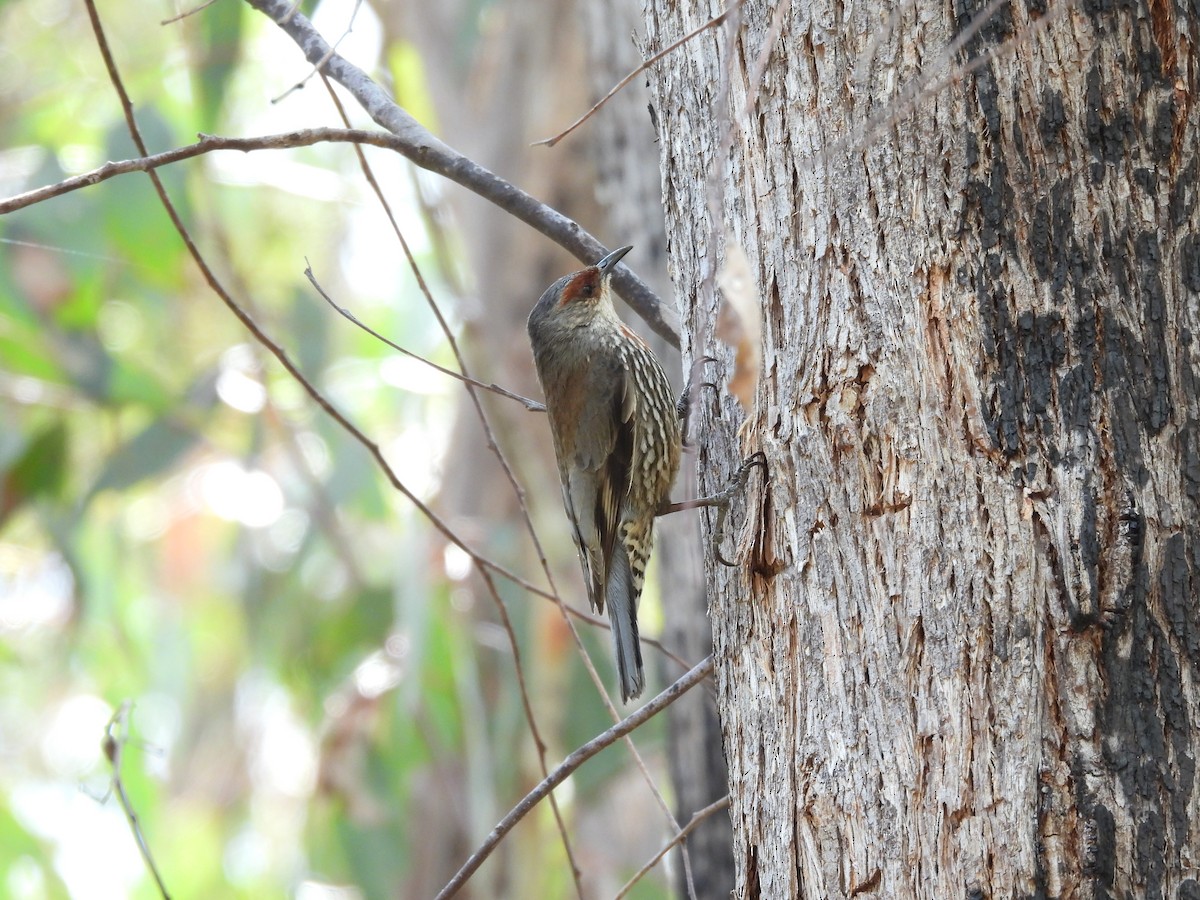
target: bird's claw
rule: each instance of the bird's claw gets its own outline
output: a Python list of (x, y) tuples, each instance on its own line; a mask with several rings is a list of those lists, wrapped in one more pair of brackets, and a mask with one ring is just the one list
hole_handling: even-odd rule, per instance
[(720, 550), (724, 535), (724, 528), (730, 502), (734, 495), (744, 490), (748, 480), (750, 471), (759, 466), (766, 472), (767, 463), (764, 451), (757, 451), (745, 459), (734, 474), (726, 488), (711, 498), (714, 502), (710, 504), (719, 508), (712, 538), (712, 547), (716, 560), (726, 567), (735, 568), (739, 563), (728, 561)]

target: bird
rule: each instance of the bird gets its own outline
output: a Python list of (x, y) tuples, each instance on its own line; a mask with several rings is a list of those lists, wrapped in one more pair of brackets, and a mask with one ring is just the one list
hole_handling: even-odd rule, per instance
[(637, 620), (637, 609), (652, 548), (654, 517), (667, 500), (681, 460), (681, 429), (669, 379), (647, 343), (618, 318), (612, 302), (611, 278), (616, 265), (633, 248), (627, 245), (604, 256), (598, 263), (561, 278), (545, 290), (529, 315), (527, 327), (538, 377), (543, 389), (564, 500), (592, 608), (601, 615), (607, 606), (623, 703), (640, 696), (645, 683)]

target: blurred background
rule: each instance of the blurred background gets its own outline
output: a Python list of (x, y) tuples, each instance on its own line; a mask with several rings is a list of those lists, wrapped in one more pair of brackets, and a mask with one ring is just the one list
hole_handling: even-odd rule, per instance
[[(0, 217), (0, 894), (15, 898), (157, 896), (111, 787), (101, 741), (112, 715), (128, 701), (121, 776), (173, 897), (431, 897), (505, 812), (542, 777), (497, 599), (508, 612), (549, 767), (612, 722), (555, 604), (498, 577), (494, 597), (472, 564), (252, 338), (205, 284), (144, 175), (133, 173)], [(461, 384), (387, 348), (331, 311), (302, 276), (307, 262), (332, 298), (405, 348), (452, 369), (457, 361), (349, 144), (208, 155), (159, 170), (197, 244), (225, 286), (328, 399), (377, 443), (402, 482), (468, 544), (542, 589), (554, 584), (569, 605), (587, 605), (567, 530), (544, 416), (492, 395), (480, 399), (550, 562), (545, 571), (517, 497)], [(576, 220), (609, 246), (636, 244), (628, 262), (668, 300), (656, 138), (642, 78), (585, 128), (553, 149), (528, 145), (567, 126), (641, 59), (633, 39), (641, 4), (535, 0), (441, 0), (437, 3), (302, 3), (320, 31), (440, 138)], [(160, 25), (193, 4), (100, 2), (99, 8), (151, 153), (194, 142), (198, 132), (245, 137), (341, 123), (319, 77), (284, 95), (310, 72), (292, 40), (239, 0), (221, 0), (185, 19)], [(364, 151), (473, 376), (540, 400), (524, 331), (525, 315), (546, 284), (581, 265), (505, 213), (384, 150)], [(0, 199), (135, 155), (82, 5), (70, 0), (0, 1)], [(615, 746), (587, 764), (556, 793), (588, 896), (612, 896), (672, 835), (672, 825), (625, 746)], [(545, 803), (519, 825), (462, 896), (553, 897), (576, 894), (554, 817)], [(651, 777), (671, 805), (665, 725), (657, 719), (634, 735)], [(633, 887), (632, 897), (666, 897), (679, 882), (674, 856)], [(608, 690), (614, 683), (607, 632), (585, 624), (578, 628)], [(694, 570), (695, 519), (677, 525), (665, 557)], [(648, 646), (649, 698), (684, 669)], [(641, 607), (644, 635), (665, 630), (655, 581)], [(705, 655), (682, 639), (666, 637), (690, 665)], [(342, 92), (354, 125), (374, 127)], [(679, 357), (663, 352), (664, 365), (678, 381)]]

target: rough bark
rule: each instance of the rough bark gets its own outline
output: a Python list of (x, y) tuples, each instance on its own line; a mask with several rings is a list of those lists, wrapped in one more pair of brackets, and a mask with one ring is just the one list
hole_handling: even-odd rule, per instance
[[(653, 72), (672, 276), (682, 307), (685, 360), (718, 349), (713, 335), (719, 300), (711, 278), (733, 241), (747, 252), (763, 305), (763, 374), (746, 424), (731, 397), (704, 414), (700, 478), (710, 490), (749, 448), (765, 451), (771, 484), (749, 496), (742, 568), (727, 572), (709, 561), (718, 687), (730, 776), (739, 897), (1200, 897), (1200, 798), (1194, 766), (1200, 751), (1200, 402), (1197, 388), (1200, 260), (1197, 10), (1164, 2), (999, 5), (980, 29), (971, 25), (984, 4), (784, 2), (780, 39), (769, 39), (774, 6), (748, 0), (737, 21), (688, 43)], [(648, 51), (660, 49), (719, 11), (717, 4), (648, 0)], [(761, 82), (749, 83), (764, 46), (770, 52)]]

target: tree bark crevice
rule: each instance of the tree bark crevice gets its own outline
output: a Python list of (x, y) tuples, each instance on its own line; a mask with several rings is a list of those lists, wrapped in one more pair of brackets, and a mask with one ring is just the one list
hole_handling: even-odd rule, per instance
[[(1009, 896), (1177, 896), (1194, 886), (1200, 809), (1193, 762), (1199, 753), (1200, 399), (1197, 394), (1199, 280), (1198, 147), (1196, 43), (1186, 15), (1165, 4), (1084, 4), (1077, 9), (957, 3), (950, 18), (920, 2), (892, 17), (828, 1), (790, 8), (760, 86), (747, 83), (776, 9), (752, 0), (740, 6), (744, 29), (727, 49), (723, 32), (692, 43), (651, 75), (663, 137), (663, 187), (677, 296), (693, 298), (683, 311), (685, 360), (708, 349), (719, 298), (706, 274), (723, 262), (727, 240), (744, 250), (764, 301), (762, 373), (755, 407), (743, 417), (729, 396), (705, 414), (701, 476), (717, 480), (744, 440), (769, 456), (769, 502), (751, 499), (762, 542), (787, 564), (771, 578), (709, 565), (718, 689), (730, 773), (739, 895), (845, 897), (872, 882), (888, 897)], [(649, 3), (651, 44), (670, 42), (690, 16)], [(709, 188), (715, 180), (725, 221), (714, 246)], [(730, 83), (727, 106), (714, 107), (712, 84)]]

